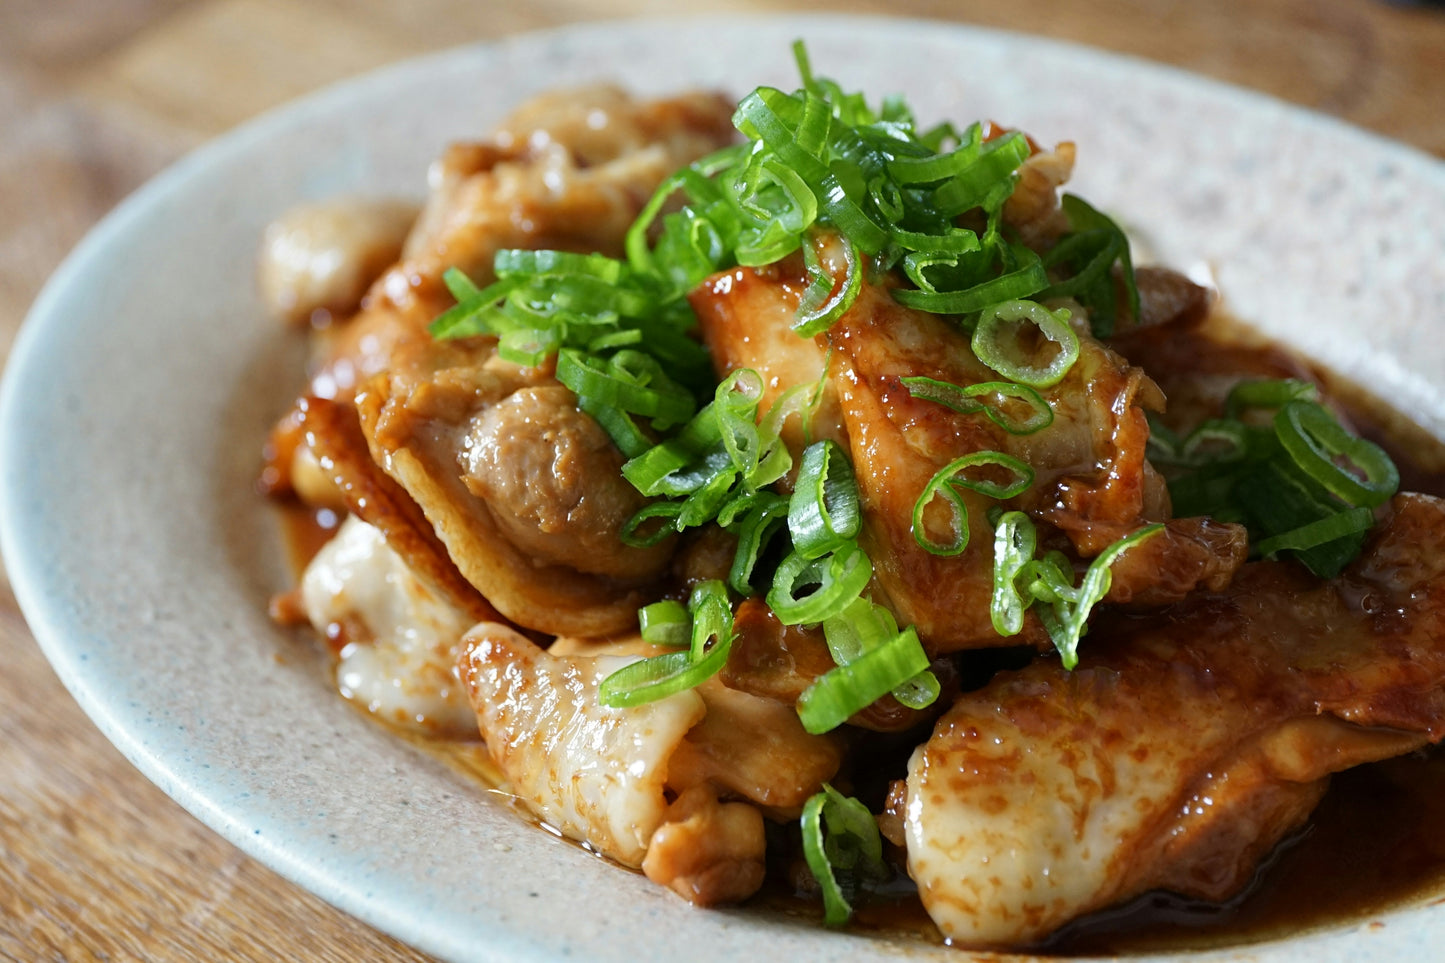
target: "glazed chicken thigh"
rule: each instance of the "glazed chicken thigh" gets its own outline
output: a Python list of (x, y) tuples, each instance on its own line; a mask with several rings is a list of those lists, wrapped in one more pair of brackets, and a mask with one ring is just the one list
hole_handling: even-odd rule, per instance
[[(789, 387), (823, 382), (823, 395), (810, 423), (811, 437), (837, 440), (850, 453), (865, 514), (860, 543), (874, 563), (874, 599), (889, 605), (901, 624), (913, 623), (931, 653), (1026, 642), (1048, 644), (1039, 623), (1030, 618), (1021, 638), (999, 636), (990, 619), (993, 533), (986, 511), (997, 502), (973, 491), (961, 493), (968, 508), (968, 546), (956, 558), (931, 554), (914, 537), (914, 502), (937, 471), (960, 456), (988, 449), (1017, 457), (1036, 472), (1034, 483), (1015, 502), (1065, 535), (1084, 559), (1151, 521), (1168, 521), (1166, 534), (1125, 553), (1119, 561), (1113, 601), (1143, 599), (1154, 605), (1182, 597), (1198, 585), (1221, 588), (1245, 558), (1245, 530), (1200, 519), (1170, 520), (1167, 489), (1144, 455), (1149, 432), (1144, 410), (1163, 408), (1163, 397), (1148, 376), (1089, 334), (1078, 305), (1070, 307), (1081, 347), (1079, 360), (1060, 383), (1040, 393), (1053, 412), (1052, 424), (1032, 434), (1010, 434), (979, 413), (964, 414), (910, 393), (902, 378), (926, 377), (962, 386), (997, 381), (999, 376), (974, 356), (966, 333), (949, 319), (899, 305), (886, 285), (864, 284), (854, 304), (826, 334), (804, 340), (789, 330), (804, 286), (799, 260), (760, 269), (735, 268), (701, 285), (690, 298), (719, 374), (746, 366), (758, 371), (764, 383), (763, 409)], [(820, 258), (834, 273), (842, 271), (836, 250), (825, 245)], [(788, 441), (801, 447), (797, 431)]]
[(1091, 629), (1088, 658), (1072, 674), (1044, 661), (995, 678), (987, 687), (960, 697), (910, 761), (904, 812), (909, 868), (926, 907), (947, 937), (969, 946), (1016, 946), (1038, 940), (1068, 920), (1156, 887), (1215, 901), (1234, 894), (1249, 880), (1260, 858), (1308, 817), (1333, 771), (1410, 751), (1445, 736), (1445, 502), (1428, 496), (1402, 495), (1366, 552), (1339, 578), (1320, 584), (1292, 563), (1260, 562), (1245, 567), (1226, 591), (1199, 594), (1151, 619), (1117, 614)]

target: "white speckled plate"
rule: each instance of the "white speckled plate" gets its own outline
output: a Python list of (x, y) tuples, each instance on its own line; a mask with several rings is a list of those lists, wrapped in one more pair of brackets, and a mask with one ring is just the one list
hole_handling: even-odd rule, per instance
[[(652, 93), (717, 84), (739, 95), (759, 82), (793, 86), (789, 41), (805, 36), (818, 71), (872, 92), (907, 91), (923, 118), (998, 118), (1047, 142), (1070, 137), (1079, 143), (1078, 191), (1123, 218), (1164, 262), (1210, 265), (1237, 313), (1305, 346), (1327, 365), (1378, 384), (1444, 434), (1445, 164), (1329, 120), (1164, 68), (1041, 40), (939, 24), (839, 18), (764, 20), (726, 19), (586, 26), (441, 54), (341, 85), (262, 118), (190, 156), (125, 202), (67, 260), (36, 303), (8, 365), (1, 417), (3, 547), (16, 591), (37, 637), (80, 704), (131, 760), (179, 802), (244, 849), (342, 908), (449, 960), (589, 958), (595, 960), (834, 959), (853, 954), (962, 960), (954, 950), (871, 940), (746, 911), (703, 912), (532, 827), (449, 770), (370, 724), (336, 698), (310, 649), (266, 620), (266, 596), (285, 582), (274, 519), (252, 488), (263, 432), (297, 385), (297, 347), (265, 317), (253, 289), (251, 261), (263, 224), (294, 202), (345, 192), (420, 194), (428, 161), (451, 139), (482, 133), (521, 97), (547, 87), (611, 78)], [(1191, 959), (1423, 960), (1445, 939), (1445, 907), (1397, 910), (1373, 928), (1361, 921), (1282, 942)]]

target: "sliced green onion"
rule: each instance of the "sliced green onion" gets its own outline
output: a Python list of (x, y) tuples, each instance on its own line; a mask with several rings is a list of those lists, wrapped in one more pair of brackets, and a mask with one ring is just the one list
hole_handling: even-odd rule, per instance
[[(1049, 426), (1054, 420), (1053, 410), (1038, 392), (1025, 385), (999, 381), (978, 383), (965, 386), (921, 376), (917, 377), (903, 377), (901, 381), (913, 397), (936, 402), (962, 414), (981, 412), (993, 422), (1010, 434), (1019, 435), (1032, 434)], [(1028, 412), (1021, 417), (1013, 417), (1005, 407), (1014, 408), (1022, 405)], [(996, 399), (992, 404), (980, 399), (992, 396)]]
[(741, 368), (733, 371), (720, 382), (715, 392), (713, 408), (717, 418), (721, 440), (736, 470), (745, 474), (756, 468), (761, 452), (761, 441), (756, 419), (758, 402), (763, 390), (762, 379), (753, 369)]
[(1071, 276), (1040, 293), (1040, 299), (1068, 296), (1073, 297), (1089, 309), (1088, 317), (1094, 336), (1104, 338), (1113, 334), (1118, 315), (1115, 278), (1111, 269), (1118, 263), (1131, 318), (1137, 321), (1139, 314), (1139, 296), (1127, 237), (1116, 223), (1075, 195), (1065, 193), (1060, 206), (1070, 222), (1071, 230), (1045, 257), (1045, 265), (1052, 269), (1069, 267)]
[(694, 413), (695, 403), (691, 394), (666, 377), (657, 361), (649, 355), (630, 350), (620, 351), (609, 360), (586, 356), (574, 349), (564, 349), (558, 353), (556, 379), (580, 396), (588, 397), (596, 403), (653, 419), (655, 426), (661, 428), (687, 421)]
[[(1027, 464), (1012, 456), (996, 451), (980, 451), (958, 458), (935, 473), (916, 500), (912, 515), (912, 532), (917, 543), (932, 554), (946, 556), (962, 554), (969, 542), (969, 528), (968, 511), (960, 490), (968, 489), (998, 500), (1016, 497), (1033, 484), (1034, 472)], [(929, 534), (924, 514), (929, 505), (941, 495), (949, 506), (951, 539), (946, 542), (935, 541)], [(999, 482), (986, 478), (971, 478), (963, 475), (964, 470), (979, 467), (999, 467), (1010, 475), (1009, 481)]]
[(830, 731), (861, 710), (928, 669), (928, 658), (913, 628), (909, 627), (887, 642), (869, 650), (850, 662), (837, 666), (820, 677), (800, 695), (797, 705), (798, 715), (807, 731), (815, 734)]
[(642, 639), (650, 644), (675, 648), (690, 646), (692, 619), (686, 606), (676, 600), (663, 600), (643, 607), (639, 611), (639, 625)]
[(1249, 454), (1251, 430), (1239, 421), (1211, 419), (1200, 424), (1179, 446), (1177, 464), (1192, 466), (1211, 464), (1228, 464), (1242, 460)]
[(553, 250), (501, 249), (495, 254), (493, 264), (496, 275), (500, 278), (549, 274), (580, 275), (596, 278), (609, 285), (615, 285), (621, 280), (625, 267), (621, 262), (601, 254), (585, 254)]
[(992, 624), (1000, 636), (1014, 636), (1022, 630), (1025, 611), (1032, 599), (1026, 601), (1019, 593), (1017, 582), (1024, 569), (1034, 558), (1037, 540), (1035, 527), (1026, 514), (1016, 511), (1002, 513), (995, 527), (993, 582), (990, 610)]
[(1146, 526), (1115, 542), (1093, 559), (1074, 593), (1073, 604), (1045, 606), (1040, 614), (1066, 669), (1072, 670), (1078, 663), (1077, 645), (1087, 628), (1087, 622), (1093, 608), (1107, 593), (1112, 583), (1111, 565), (1124, 551), (1163, 530), (1164, 526), (1158, 523)]
[(1263, 556), (1269, 556), (1281, 551), (1304, 552), (1327, 544), (1341, 538), (1365, 532), (1375, 523), (1373, 513), (1369, 508), (1356, 507), (1262, 540), (1254, 547)]
[[(1263, 535), (1264, 539), (1291, 532), (1340, 513), (1347, 507), (1287, 456), (1267, 461), (1237, 481), (1231, 492), (1247, 514), (1251, 532)], [(1334, 578), (1357, 555), (1364, 543), (1365, 533), (1359, 530), (1303, 550), (1292, 550), (1294, 556), (1319, 578)]]
[(991, 279), (962, 290), (933, 292), (907, 289), (896, 289), (891, 292), (895, 300), (906, 306), (937, 314), (967, 314), (985, 309), (1000, 302), (1028, 297), (1043, 289), (1048, 283), (1047, 274), (1038, 256), (1024, 247), (1020, 267)]
[(891, 611), (867, 598), (857, 597), (838, 612), (823, 621), (824, 636), (834, 662), (839, 665), (853, 661), (864, 653), (885, 643), (898, 634), (898, 627)]
[(799, 336), (812, 337), (826, 330), (852, 306), (861, 287), (860, 258), (853, 243), (844, 235), (837, 239), (845, 259), (845, 274), (840, 284), (822, 267), (812, 238), (805, 240), (803, 247), (805, 264), (810, 282), (799, 304), (792, 328)]
[(671, 652), (630, 663), (607, 676), (599, 685), (599, 703), (611, 708), (626, 708), (655, 701), (696, 686), (716, 674), (726, 663), (733, 639), (732, 614), (723, 583), (708, 579), (693, 589), (688, 606), (692, 621), (689, 650)]
[(776, 534), (783, 529), (786, 523), (789, 500), (773, 492), (760, 492), (740, 523), (737, 532), (739, 541), (728, 577), (728, 584), (735, 591), (744, 596), (753, 595), (752, 575), (760, 557)]
[(814, 443), (805, 449), (789, 505), (788, 524), (795, 551), (804, 558), (813, 559), (833, 551), (857, 536), (861, 526), (858, 490), (850, 462), (836, 442), (825, 440)]
[[(633, 547), (649, 547), (659, 544), (675, 533), (674, 522), (683, 508), (683, 502), (657, 501), (646, 505), (625, 522), (619, 531), (619, 539), (623, 544)], [(654, 527), (644, 535), (639, 532), (647, 522), (654, 519), (665, 519), (665, 523)]]
[(578, 407), (593, 418), (602, 427), (625, 457), (636, 458), (653, 447), (653, 442), (636, 424), (628, 413), (612, 405), (586, 395), (578, 395)]
[(844, 925), (852, 915), (852, 906), (836, 873), (843, 871), (848, 889), (856, 889), (860, 879), (886, 879), (887, 871), (882, 858), (881, 837), (873, 816), (860, 801), (843, 795), (825, 782), (822, 790), (805, 803), (800, 824), (805, 859), (823, 894), (826, 926)]
[[(995, 305), (981, 316), (972, 336), (972, 347), (979, 360), (1012, 381), (1037, 388), (1052, 387), (1063, 379), (1079, 357), (1080, 347), (1077, 335), (1069, 325), (1067, 312), (1055, 313), (1032, 301), (1013, 300)], [(1012, 346), (1005, 343), (1006, 326), (1022, 323), (1032, 325), (1045, 338), (1058, 348), (1048, 363), (1036, 364), (1015, 360), (1018, 353), (1016, 337)]]
[[(1296, 400), (1285, 403), (1274, 419), (1276, 436), (1299, 468), (1349, 505), (1373, 508), (1387, 501), (1398, 490), (1399, 480), (1398, 470), (1387, 454), (1376, 444), (1348, 433), (1325, 408), (1314, 402)], [(1344, 460), (1360, 474), (1339, 465), (1336, 460)]]
[(941, 693), (941, 683), (932, 671), (925, 670), (893, 688), (890, 692), (901, 705), (916, 710), (922, 710), (932, 705), (938, 698)]
[[(855, 542), (849, 542), (821, 558), (809, 559), (795, 552), (789, 554), (778, 567), (766, 599), (768, 605), (783, 624), (790, 625), (820, 622), (841, 610), (862, 593), (872, 575), (871, 561)], [(812, 587), (811, 593), (799, 594)]]
[(982, 204), (1000, 182), (1006, 182), (1029, 155), (1031, 150), (1027, 140), (1021, 133), (1013, 132), (987, 143), (978, 154), (956, 172), (936, 192), (933, 199), (933, 207), (945, 217), (954, 217)]
[(1277, 409), (1294, 400), (1314, 401), (1318, 399), (1318, 390), (1311, 382), (1294, 379), (1255, 379), (1238, 382), (1231, 390), (1226, 400), (1225, 417), (1231, 419), (1238, 419), (1245, 410), (1255, 408)]

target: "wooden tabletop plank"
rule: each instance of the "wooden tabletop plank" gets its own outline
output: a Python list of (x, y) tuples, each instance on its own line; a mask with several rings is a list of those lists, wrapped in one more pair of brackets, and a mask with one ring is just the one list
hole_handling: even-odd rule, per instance
[[(117, 201), (186, 150), (257, 113), (322, 85), (422, 51), (607, 15), (785, 9), (769, 0), (732, 3), (710, 0), (542, 0), (526, 3), (478, 3), (466, 0), (6, 0), (0, 4), (0, 346), (8, 347), (31, 300), (65, 253)], [(0, 586), (0, 830), (0, 958), (20, 960), (424, 960), (423, 956), (335, 910), (242, 854), (163, 796), (110, 746), (62, 689), (28, 632), (7, 587)], [(1050, 0), (804, 0), (787, 8), (926, 16), (1031, 32), (1159, 60), (1284, 97), (1445, 156), (1445, 17), (1437, 10), (1365, 0), (1108, 0), (1063, 4)]]

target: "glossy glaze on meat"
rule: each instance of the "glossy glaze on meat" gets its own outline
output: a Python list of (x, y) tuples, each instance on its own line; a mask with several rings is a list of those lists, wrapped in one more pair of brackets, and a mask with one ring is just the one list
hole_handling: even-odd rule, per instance
[[(958, 456), (992, 449), (1021, 459), (1036, 472), (1035, 482), (1015, 503), (1066, 537), (1080, 557), (1089, 558), (1143, 524), (1169, 519), (1168, 491), (1144, 455), (1149, 432), (1144, 410), (1163, 408), (1163, 397), (1147, 375), (1090, 335), (1080, 307), (1061, 305), (1075, 317), (1082, 355), (1064, 380), (1041, 393), (1054, 412), (1053, 424), (1031, 435), (1011, 435), (981, 414), (964, 414), (911, 395), (901, 379), (919, 375), (964, 386), (999, 379), (972, 354), (967, 334), (945, 317), (906, 308), (892, 300), (888, 286), (864, 283), (855, 303), (826, 334), (805, 341), (789, 331), (803, 285), (797, 261), (760, 269), (735, 268), (704, 283), (690, 298), (719, 374), (744, 366), (758, 370), (764, 380), (764, 407), (790, 386), (816, 384), (827, 368), (824, 398), (811, 422), (811, 438), (833, 438), (848, 450), (857, 476), (865, 517), (861, 544), (874, 562), (873, 598), (890, 606), (901, 624), (915, 624), (930, 653), (1025, 642), (1047, 646), (1041, 626), (1031, 617), (1020, 638), (999, 637), (990, 620), (993, 534), (986, 512), (998, 502), (971, 491), (961, 493), (969, 511), (969, 545), (959, 557), (940, 557), (920, 547), (913, 530), (913, 505), (934, 474)], [(1114, 600), (1155, 604), (1180, 598), (1198, 585), (1221, 587), (1245, 557), (1244, 531), (1237, 527), (1194, 519), (1170, 521), (1168, 535), (1139, 547), (1135, 561), (1121, 560)], [(836, 249), (824, 245), (822, 259), (836, 275), (843, 269)], [(801, 431), (793, 426), (787, 440), (801, 448)]]
[[(1060, 383), (1041, 390), (1054, 421), (1034, 434), (1011, 434), (986, 418), (913, 397), (902, 380), (916, 375), (966, 386), (1000, 378), (976, 358), (959, 320), (904, 308), (891, 295), (901, 278), (867, 274), (854, 304), (824, 335), (801, 339), (790, 330), (805, 284), (802, 255), (711, 276), (689, 297), (718, 375), (749, 366), (763, 377), (762, 411), (790, 387), (820, 386), (809, 420), (790, 419), (781, 430), (794, 455), (819, 437), (842, 445), (858, 479), (873, 598), (919, 632), (943, 695), (922, 711), (885, 695), (827, 736), (804, 731), (796, 701), (835, 664), (819, 625), (783, 626), (759, 597), (736, 601), (731, 658), (714, 679), (628, 710), (600, 706), (598, 686), (615, 669), (658, 651), (636, 636), (638, 607), (728, 573), (737, 536), (712, 525), (646, 547), (623, 544), (618, 531), (648, 501), (621, 476), (622, 454), (545, 362), (528, 368), (502, 360), (491, 336), (434, 341), (425, 326), (452, 303), (441, 276), (453, 266), (486, 284), (499, 248), (532, 246), (621, 255), (624, 231), (663, 176), (731, 139), (731, 102), (711, 93), (648, 101), (599, 88), (546, 95), (522, 107), (489, 140), (452, 146), (432, 168), (425, 208), (303, 209), (278, 224), (262, 254), (266, 295), (279, 316), (316, 325), (307, 391), (274, 431), (264, 486), (342, 519), (278, 611), (311, 624), (339, 649), (338, 681), (346, 695), (382, 719), (446, 737), (482, 739), (510, 794), (536, 818), (700, 906), (746, 900), (760, 888), (776, 842), (825, 782), (866, 787), (892, 779), (861, 767), (910, 763), (880, 818), (941, 933), (962, 946), (1013, 947), (1035, 943), (1069, 920), (1156, 888), (1215, 902), (1235, 894), (1275, 845), (1307, 820), (1335, 771), (1438, 741), (1445, 730), (1445, 506), (1425, 496), (1399, 495), (1363, 557), (1338, 579), (1322, 584), (1291, 563), (1248, 563), (1244, 528), (1206, 518), (1175, 518), (1165, 484), (1146, 458), (1150, 414), (1179, 429), (1215, 415), (1240, 376), (1313, 377), (1284, 350), (1213, 343), (1203, 331), (1208, 292), (1162, 267), (1138, 270), (1140, 308), (1108, 343), (1093, 337), (1085, 308), (1068, 298), (1049, 301), (1078, 335), (1081, 357)], [(991, 618), (994, 506), (1028, 513), (1045, 548), (1062, 550), (1078, 569), (1120, 538), (1154, 521), (1165, 530), (1120, 555), (1074, 672), (1064, 672), (1033, 612), (1017, 636), (1000, 637)], [(913, 504), (938, 470), (960, 456), (990, 449), (1028, 463), (1034, 483), (1006, 503), (966, 490), (969, 546), (954, 558), (928, 553), (914, 535)], [(1009, 236), (1044, 252), (1070, 229), (1058, 197), (1075, 161), (1071, 143), (1027, 158), (1002, 213)], [(808, 241), (839, 285), (845, 263), (835, 238)], [(947, 517), (930, 509), (922, 522), (937, 537)]]
[(1445, 502), (1426, 496), (1397, 496), (1387, 521), (1360, 559), (1338, 579), (1321, 584), (1291, 562), (1249, 564), (1223, 592), (1198, 594), (1153, 618), (1116, 615), (1091, 627), (1086, 656), (1073, 674), (1044, 661), (960, 697), (910, 762), (905, 813), (909, 866), (925, 906), (946, 935), (968, 946), (1015, 946), (1038, 940), (1069, 919), (1156, 887), (1215, 901), (1237, 892), (1269, 849), (1308, 816), (1333, 771), (1412, 750), (1445, 735)]

